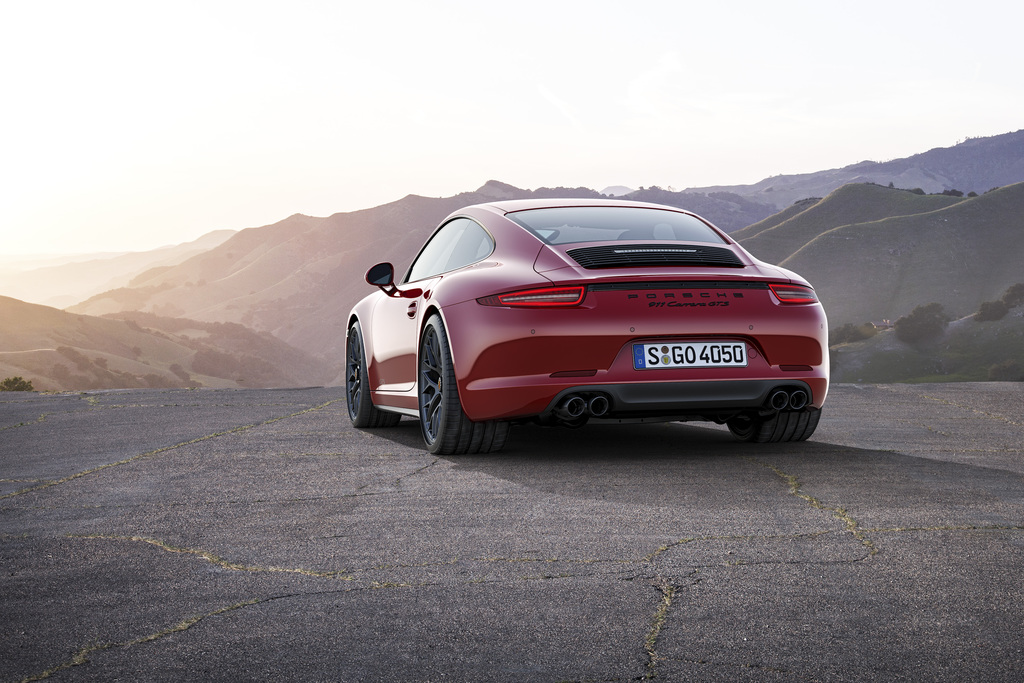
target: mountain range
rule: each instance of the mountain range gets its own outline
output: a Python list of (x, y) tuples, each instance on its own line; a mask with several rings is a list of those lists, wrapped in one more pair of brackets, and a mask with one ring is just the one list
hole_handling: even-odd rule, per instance
[(773, 176), (751, 185), (718, 186), (688, 189), (683, 192), (711, 196), (719, 192), (737, 196), (748, 201), (773, 207), (776, 211), (785, 209), (798, 200), (810, 197), (823, 197), (842, 185), (854, 183), (872, 183), (909, 189), (920, 189), (931, 195), (953, 190), (981, 194), (993, 188), (1024, 181), (1024, 129), (1014, 132), (988, 137), (969, 138), (952, 147), (934, 149), (905, 158), (882, 162), (864, 161), (841, 168), (802, 174)]
[(152, 268), (175, 265), (221, 244), (234, 234), (234, 230), (219, 230), (208, 233), (193, 241), (142, 252), (87, 255), (76, 257), (55, 257), (49, 260), (20, 262), (10, 259), (0, 264), (0, 294), (26, 301), (62, 308), (78, 303), (93, 295), (127, 285), (132, 278)]
[[(954, 317), (967, 315), (1024, 277), (1020, 256), (1024, 253), (1024, 183), (1024, 160), (1024, 130), (884, 163), (871, 162), (802, 176), (780, 176), (752, 185), (670, 191), (655, 187), (632, 191), (626, 198), (689, 208), (726, 229), (757, 257), (794, 269), (815, 284), (833, 325), (897, 318), (923, 303), (941, 301)], [(68, 347), (89, 355), (85, 338), (68, 341), (68, 330), (102, 317), (111, 334), (148, 332), (169, 337), (182, 348), (177, 355), (160, 352), (156, 366), (168, 377), (188, 374), (192, 380), (211, 387), (225, 381), (247, 387), (243, 373), (223, 370), (246, 362), (243, 356), (282, 364), (279, 379), (262, 376), (263, 385), (338, 384), (344, 355), (345, 317), (352, 304), (371, 291), (361, 275), (375, 262), (390, 261), (402, 272), (431, 231), (446, 215), (466, 205), (501, 199), (540, 197), (601, 197), (589, 188), (542, 188), (529, 191), (491, 180), (475, 191), (439, 199), (412, 195), (381, 206), (321, 218), (297, 214), (273, 224), (240, 231), (192, 255), (133, 273), (128, 281), (67, 308), (63, 321), (7, 305), (2, 318), (16, 327), (20, 316), (47, 318), (63, 332), (31, 342), (0, 336), (0, 352)], [(214, 351), (230, 357), (214, 373), (207, 362)], [(145, 368), (125, 366), (124, 372), (143, 378)], [(205, 325), (232, 324), (227, 336)], [(26, 366), (4, 365), (0, 355), (0, 375)], [(272, 352), (264, 346), (271, 339), (284, 345)], [(204, 345), (197, 371), (193, 365), (200, 342)], [(49, 357), (51, 371), (59, 359)]]

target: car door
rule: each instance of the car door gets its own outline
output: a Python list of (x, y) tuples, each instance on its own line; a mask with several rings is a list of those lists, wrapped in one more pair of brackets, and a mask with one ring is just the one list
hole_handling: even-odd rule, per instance
[(378, 382), (377, 391), (394, 392), (409, 392), (415, 389), (417, 378), (417, 360), (419, 336), (426, 300), (445, 273), (486, 257), (493, 248), (493, 242), (482, 226), (467, 218), (456, 218), (442, 225), (426, 243), (414, 261), (402, 283), (397, 285), (395, 295), (382, 300), (374, 309), (372, 326), (374, 351)]

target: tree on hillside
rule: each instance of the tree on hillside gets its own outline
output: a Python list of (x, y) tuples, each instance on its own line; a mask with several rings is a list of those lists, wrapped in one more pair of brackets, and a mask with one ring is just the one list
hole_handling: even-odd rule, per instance
[(1024, 381), (1024, 368), (1015, 360), (1010, 359), (990, 367), (988, 373), (989, 380), (996, 381)]
[(973, 320), (977, 322), (992, 321), (996, 321), (1002, 319), (1008, 312), (1010, 308), (1005, 302), (1001, 300), (995, 301), (987, 301), (980, 304), (979, 309), (973, 316)]
[(932, 303), (916, 307), (911, 313), (896, 320), (894, 324), (894, 330), (897, 337), (904, 342), (912, 344), (923, 342), (940, 336), (944, 331), (950, 319), (940, 303)]
[(35, 391), (31, 381), (26, 380), (19, 376), (13, 376), (0, 381), (0, 391)]
[(839, 327), (832, 329), (829, 334), (829, 346), (845, 343), (861, 341), (872, 337), (877, 334), (877, 330), (872, 323), (866, 323), (858, 326), (852, 323), (848, 323)]
[(973, 316), (973, 320), (977, 322), (990, 321), (996, 321), (1002, 319), (1010, 310), (1024, 303), (1024, 283), (1018, 283), (1009, 287), (1004, 293), (1000, 300), (992, 301), (987, 301), (980, 304), (979, 309)]
[(1007, 289), (1000, 300), (1011, 308), (1015, 307), (1024, 303), (1024, 283), (1016, 283)]

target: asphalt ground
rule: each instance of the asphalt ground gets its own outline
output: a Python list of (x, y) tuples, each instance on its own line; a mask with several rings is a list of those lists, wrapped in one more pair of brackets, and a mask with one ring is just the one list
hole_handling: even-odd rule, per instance
[(580, 430), (516, 427), (502, 454), (438, 458), (425, 452), (414, 420), (385, 430), (361, 431), (350, 427), (340, 389), (125, 391), (54, 395), (0, 393), (0, 681), (164, 681), (168, 680), (437, 681), (1020, 681), (1024, 672), (1024, 384), (833, 386), (819, 430), (808, 443), (769, 445), (740, 444), (720, 427), (678, 423), (637, 426), (589, 426)]

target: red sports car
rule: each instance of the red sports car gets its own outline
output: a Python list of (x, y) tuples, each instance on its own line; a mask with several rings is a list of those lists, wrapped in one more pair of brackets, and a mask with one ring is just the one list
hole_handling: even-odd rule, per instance
[(627, 201), (553, 199), (494, 202), (467, 207), (451, 215), (436, 229), (398, 282), (390, 262), (374, 265), (365, 278), (380, 289), (358, 302), (350, 314), (347, 344), (347, 405), (355, 427), (391, 427), (404, 415), (418, 418), (427, 448), (437, 454), (492, 452), (503, 447), (512, 424), (530, 421), (577, 427), (594, 418), (605, 423), (704, 420), (724, 424), (741, 440), (759, 442), (806, 440), (815, 430), (828, 387), (829, 371), (826, 316), (811, 286), (794, 273), (756, 260), (726, 234), (696, 215), (671, 207)]

